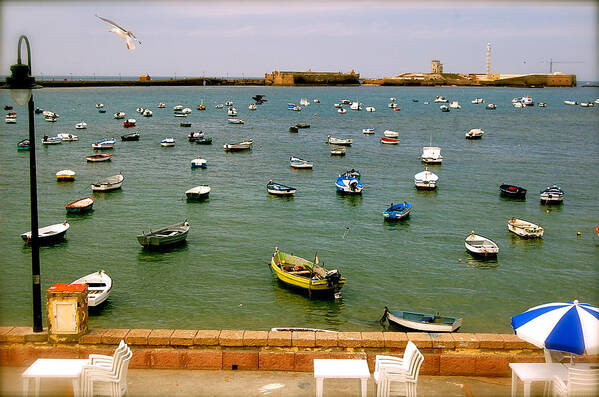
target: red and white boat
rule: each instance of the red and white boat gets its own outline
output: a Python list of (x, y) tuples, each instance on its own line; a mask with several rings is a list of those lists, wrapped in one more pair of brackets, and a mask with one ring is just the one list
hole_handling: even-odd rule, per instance
[(134, 119), (128, 119), (122, 123), (124, 128), (133, 127), (136, 125), (136, 120)]
[(382, 144), (390, 144), (395, 145), (399, 143), (400, 141), (399, 139), (387, 137), (382, 137), (381, 136), (380, 141)]
[(110, 161), (113, 154), (109, 153), (103, 153), (101, 154), (96, 154), (85, 156), (86, 160), (89, 162), (93, 162)]

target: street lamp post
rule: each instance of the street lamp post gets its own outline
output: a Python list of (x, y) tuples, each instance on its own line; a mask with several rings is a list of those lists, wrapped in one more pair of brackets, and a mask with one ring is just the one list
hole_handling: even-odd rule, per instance
[[(2, 88), (10, 89), (12, 98), (18, 105), (23, 106), (27, 103), (28, 107), (30, 154), (30, 188), (31, 222), (32, 272), (33, 296), (33, 318), (34, 322), (33, 329), (34, 332), (43, 332), (41, 304), (40, 266), (39, 247), (38, 222), (37, 193), (36, 170), (35, 141), (34, 116), (34, 103), (32, 95), (32, 89), (40, 87), (35, 84), (35, 78), (31, 76), (31, 54), (29, 42), (26, 36), (20, 35), (18, 42), (18, 53), (17, 64), (10, 66), (11, 76), (6, 77), (6, 83)], [(25, 42), (27, 50), (27, 65), (21, 63), (21, 45), (23, 40)]]

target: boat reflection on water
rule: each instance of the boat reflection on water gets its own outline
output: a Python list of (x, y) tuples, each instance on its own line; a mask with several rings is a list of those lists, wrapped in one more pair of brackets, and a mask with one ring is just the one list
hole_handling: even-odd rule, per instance
[(492, 269), (497, 268), (499, 265), (497, 257), (485, 259), (479, 259), (470, 255), (466, 255), (463, 262), (467, 264), (467, 267), (470, 267), (482, 269), (487, 269), (485, 268)]
[(345, 194), (338, 192), (337, 191), (336, 198), (340, 201), (345, 203), (343, 204), (349, 204), (347, 205), (355, 206), (359, 205), (362, 201), (362, 195), (360, 194)]
[(169, 255), (165, 255), (166, 252), (171, 253), (177, 253), (184, 252), (190, 250), (186, 239), (174, 245), (160, 246), (154, 246), (150, 249), (144, 247), (140, 247), (140, 250), (137, 256), (138, 260), (142, 262), (153, 263), (161, 263), (168, 264), (173, 262)]
[(538, 248), (542, 246), (544, 240), (541, 238), (524, 238), (513, 233), (509, 233), (510, 237), (510, 242), (516, 246), (521, 247), (525, 247), (527, 251), (530, 247), (531, 250)]

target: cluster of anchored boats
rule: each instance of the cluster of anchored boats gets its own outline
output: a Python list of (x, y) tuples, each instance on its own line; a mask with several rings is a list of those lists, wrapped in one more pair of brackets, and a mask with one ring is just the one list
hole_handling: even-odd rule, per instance
[[(283, 253), (276, 246), (269, 267), (280, 281), (309, 295), (318, 294), (341, 298), (340, 290), (347, 281), (337, 269), (328, 269), (321, 265), (317, 254), (312, 262), (294, 255)], [(438, 315), (391, 310), (386, 309), (383, 318), (405, 327), (422, 331), (449, 332), (457, 330), (461, 325), (463, 319)], [(136, 237), (143, 247), (154, 249), (169, 248), (186, 240), (190, 227), (189, 220), (153, 230), (144, 231)], [(103, 270), (83, 277), (73, 283), (87, 282), (90, 290), (89, 306), (95, 306), (105, 301), (112, 287), (112, 281)], [(491, 240), (473, 232), (464, 239), (465, 248), (472, 254), (486, 258), (496, 256), (500, 248)], [(360, 172), (354, 169), (350, 169), (336, 176), (335, 185), (337, 191), (344, 194), (361, 194), (364, 188)], [(511, 218), (508, 222), (508, 230), (522, 237), (542, 237), (544, 231), (541, 226), (521, 219)], [(65, 222), (40, 228), (38, 232), (40, 244), (49, 243), (61, 240), (71, 225)], [(386, 220), (395, 221), (407, 218), (414, 207), (411, 203), (405, 201), (392, 204), (382, 213)], [(102, 179), (91, 185), (92, 192), (109, 192), (121, 188), (125, 178), (121, 173)], [(434, 190), (440, 178), (426, 168), (414, 175), (414, 186), (420, 190)], [(331, 155), (345, 155), (347, 147), (352, 145), (353, 139), (334, 137), (328, 134), (326, 143), (331, 145)], [(430, 145), (422, 148), (421, 161), (427, 165), (442, 164), (441, 148)], [(69, 203), (65, 206), (67, 213), (76, 214), (92, 210), (94, 202), (93, 197), (85, 197)], [(292, 196), (297, 192), (296, 188), (269, 180), (266, 185), (267, 193), (278, 196)], [(555, 185), (542, 191), (540, 197), (543, 203), (561, 203), (565, 192)], [(211, 190), (210, 186), (197, 186), (184, 192), (188, 200), (202, 200), (208, 197)], [(521, 199), (525, 197), (526, 189), (511, 185), (500, 185), (501, 195)], [(250, 150), (254, 140), (247, 140), (222, 145), (226, 152)], [(293, 155), (289, 160), (290, 167), (297, 169), (312, 169), (315, 163)], [(77, 141), (78, 137), (72, 134), (60, 134), (56, 137), (44, 137), (42, 144), (58, 144), (64, 141)], [(400, 132), (385, 130), (380, 140), (381, 144), (398, 145)], [(188, 141), (200, 144), (212, 144), (212, 137), (208, 137), (201, 131), (187, 134)], [(91, 144), (94, 150), (112, 149), (118, 141), (114, 138), (107, 138)], [(110, 161), (113, 155), (109, 153), (96, 153), (86, 156), (87, 162)], [(75, 179), (75, 171), (68, 169), (55, 173), (58, 181), (71, 181)], [(485, 132), (478, 128), (467, 131), (465, 139), (480, 139)], [(190, 161), (191, 168), (207, 168), (207, 161), (200, 156)], [(173, 108), (175, 117), (186, 117), (192, 110), (178, 105)], [(136, 141), (140, 139), (140, 132), (133, 132), (121, 136), (121, 141)], [(248, 109), (255, 110), (256, 106), (267, 101), (261, 96), (256, 96)], [(167, 137), (160, 142), (161, 146), (175, 146), (175, 138)], [(228, 116), (236, 116), (237, 112), (232, 102), (227, 101)], [(309, 124), (299, 123), (288, 130), (296, 134), (300, 128), (310, 128)], [(128, 119), (123, 122), (123, 128), (135, 127), (136, 119)], [(18, 146), (19, 151), (29, 149), (29, 142), (23, 139)], [(147, 118), (153, 114), (149, 109), (138, 108), (138, 112)], [(366, 128), (361, 131), (366, 135), (374, 135), (375, 128)], [(21, 234), (26, 242), (31, 243), (31, 232)], [(124, 119), (125, 112), (116, 112), (114, 119)], [(50, 111), (47, 116), (55, 121), (60, 116)], [(76, 125), (76, 129), (84, 129), (87, 125), (84, 121)], [(393, 97), (389, 108), (399, 110)], [(361, 110), (361, 103), (354, 107), (350, 100), (351, 110)], [(242, 124), (243, 120), (229, 119), (229, 123)], [(299, 102), (303, 106), (309, 106), (308, 100)], [(291, 110), (300, 111), (301, 107), (294, 105)], [(202, 104), (196, 108), (203, 111), (207, 108)], [(444, 98), (438, 97), (434, 102), (443, 102)], [(160, 103), (157, 108), (164, 108), (166, 104)], [(192, 123), (180, 123), (185, 128)], [(477, 99), (472, 103), (484, 103)], [(220, 109), (225, 106), (220, 104), (216, 107)]]

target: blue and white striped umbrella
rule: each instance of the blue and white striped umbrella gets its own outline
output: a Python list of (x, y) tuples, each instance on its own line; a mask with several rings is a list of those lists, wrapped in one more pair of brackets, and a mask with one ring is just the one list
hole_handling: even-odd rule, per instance
[(583, 354), (599, 354), (599, 309), (589, 304), (576, 301), (565, 303), (551, 303), (530, 308), (525, 312), (512, 317), (511, 324), (516, 334), (522, 339), (539, 347), (582, 355)]

